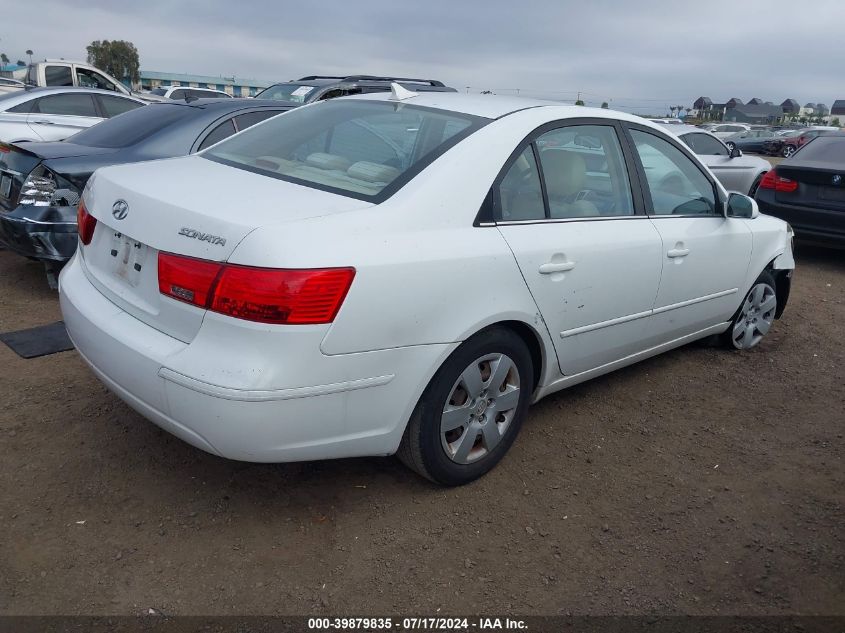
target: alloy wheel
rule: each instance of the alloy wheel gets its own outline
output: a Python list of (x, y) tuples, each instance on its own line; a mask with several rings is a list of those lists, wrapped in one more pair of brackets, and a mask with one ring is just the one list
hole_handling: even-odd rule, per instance
[(441, 443), (446, 454), (452, 461), (461, 464), (468, 464), (478, 461), (493, 451), (503, 438), (516, 413), (520, 398), (520, 376), (516, 365), (510, 357), (504, 354), (488, 354), (477, 359), (465, 368), (452, 387), (441, 415), (440, 430)]
[(738, 349), (750, 349), (759, 343), (762, 338), (769, 330), (773, 323), (777, 305), (775, 289), (767, 283), (758, 283), (750, 291), (733, 325), (732, 340), (734, 347)]

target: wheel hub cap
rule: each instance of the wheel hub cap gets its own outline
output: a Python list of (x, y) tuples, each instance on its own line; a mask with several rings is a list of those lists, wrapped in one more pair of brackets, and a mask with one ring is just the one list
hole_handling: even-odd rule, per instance
[(464, 370), (453, 385), (441, 416), (441, 443), (445, 453), (453, 461), (463, 464), (473, 463), (493, 451), (503, 438), (516, 412), (520, 397), (520, 382), (519, 373), (513, 360), (504, 354), (489, 354), (477, 359)]

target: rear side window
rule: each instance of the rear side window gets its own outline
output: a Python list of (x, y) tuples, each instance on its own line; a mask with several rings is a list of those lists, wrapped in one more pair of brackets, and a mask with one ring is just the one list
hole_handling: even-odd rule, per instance
[(119, 115), (142, 106), (143, 105), (129, 99), (124, 99), (117, 97), (99, 95), (98, 98), (106, 117), (109, 118)]
[(37, 100), (33, 99), (20, 104), (19, 104), (8, 109), (7, 112), (18, 113), (29, 113), (32, 111), (35, 104)]
[(45, 67), (45, 81), (47, 86), (73, 86), (73, 81), (70, 66), (61, 66), (49, 65)]
[(118, 117), (106, 120), (94, 126), (79, 132), (73, 136), (73, 143), (92, 147), (117, 148), (133, 145), (169, 126), (177, 123), (195, 114), (195, 108), (165, 103), (152, 104), (137, 108)]
[(176, 100), (181, 100), (185, 98), (186, 96), (186, 91), (184, 90), (175, 90), (170, 94), (170, 98)]
[(443, 152), (490, 120), (479, 117), (400, 103), (375, 101), (329, 100), (309, 107), (299, 108), (227, 140), (203, 155), (206, 158), (265, 175), (360, 199), (378, 202), (390, 195)]
[(649, 211), (655, 215), (692, 215), (716, 213), (716, 201), (713, 185), (693, 161), (679, 149), (666, 140), (655, 135), (637, 130), (630, 130), (643, 167), (652, 203)]
[(46, 114), (91, 117), (99, 117), (95, 107), (92, 95), (81, 92), (47, 96), (38, 100), (37, 105), (37, 112)]
[(227, 119), (212, 130), (199, 146), (198, 150), (203, 150), (211, 146), (232, 135), (236, 132), (232, 119)]
[(283, 110), (261, 110), (236, 116), (234, 120), (239, 131), (244, 130), (258, 123), (285, 111)]
[(512, 221), (541, 220), (545, 218), (545, 210), (539, 173), (533, 149), (530, 144), (515, 161), (506, 174), (498, 188), (496, 204), (498, 210), (497, 219), (507, 222)]

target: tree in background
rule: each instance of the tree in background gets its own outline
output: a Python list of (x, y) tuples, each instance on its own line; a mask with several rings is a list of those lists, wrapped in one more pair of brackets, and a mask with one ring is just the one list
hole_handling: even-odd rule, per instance
[(609, 107), (609, 106), (608, 102), (604, 101), (606, 102), (602, 102), (601, 107), (603, 109), (608, 109)]
[(577, 106), (583, 106), (585, 105), (583, 100), (579, 99), (575, 102), (576, 107)]
[(29, 55), (29, 60), (30, 66), (32, 63), (32, 59), (33, 51), (30, 49), (29, 49), (25, 51), (25, 53), (28, 57)]
[(9, 63), (9, 59), (7, 55), (5, 53), (1, 53), (3, 54), (0, 54), (0, 63), (5, 66)]
[(129, 80), (130, 83), (135, 84), (139, 82), (139, 57), (137, 49), (131, 42), (120, 40), (111, 41), (105, 40), (96, 40), (86, 47), (87, 62), (120, 80)]

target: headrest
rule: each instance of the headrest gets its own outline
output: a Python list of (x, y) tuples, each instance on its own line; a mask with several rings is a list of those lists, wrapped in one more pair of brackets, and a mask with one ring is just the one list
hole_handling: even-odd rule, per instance
[(543, 172), (548, 192), (550, 196), (568, 197), (577, 193), (582, 190), (586, 179), (586, 164), (583, 158), (578, 154), (570, 151), (553, 149), (542, 151), (541, 157)]
[(376, 163), (365, 161), (360, 161), (355, 163), (347, 170), (347, 174), (351, 177), (369, 182), (378, 183), (389, 183), (398, 176), (401, 172), (397, 169), (393, 167)]

